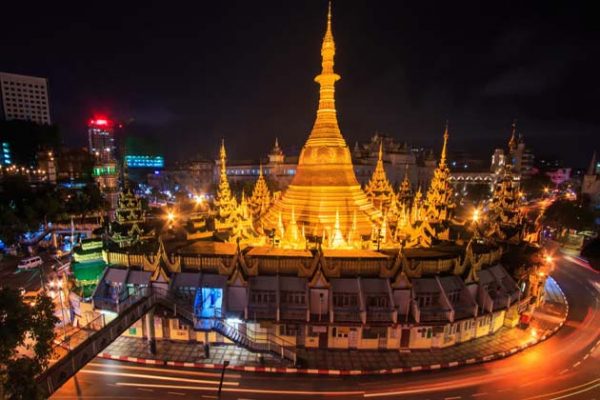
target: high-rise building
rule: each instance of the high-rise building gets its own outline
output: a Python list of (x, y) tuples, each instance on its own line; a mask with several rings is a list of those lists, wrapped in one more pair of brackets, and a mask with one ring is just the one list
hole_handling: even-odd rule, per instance
[(91, 119), (88, 124), (89, 153), (94, 157), (94, 165), (92, 174), (110, 206), (111, 214), (111, 219), (116, 208), (118, 199), (118, 174), (119, 172), (117, 154), (117, 149), (114, 134), (115, 125), (113, 121), (107, 118), (96, 117)]
[(116, 158), (116, 145), (114, 135), (114, 123), (112, 120), (105, 118), (92, 118), (88, 124), (88, 136), (89, 150), (98, 162), (103, 162), (114, 161)]
[(7, 120), (24, 120), (31, 121), (42, 124), (51, 124), (49, 104), (47, 79), (44, 78), (22, 75), (0, 72), (0, 118)]

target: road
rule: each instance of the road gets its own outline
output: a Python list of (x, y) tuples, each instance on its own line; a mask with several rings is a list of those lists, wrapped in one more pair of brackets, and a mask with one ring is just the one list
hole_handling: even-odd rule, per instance
[[(452, 369), (397, 375), (362, 377), (326, 377), (302, 375), (280, 375), (231, 372), (226, 373), (222, 399), (282, 399), (331, 398), (353, 399), (366, 398), (436, 400), (486, 400), (499, 399), (556, 400), (563, 399), (600, 400), (600, 346), (596, 346), (600, 339), (600, 274), (563, 257), (557, 257), (557, 268), (552, 274), (567, 296), (570, 306), (567, 322), (556, 335), (532, 348), (502, 360), (489, 363)], [(190, 399), (215, 398), (219, 379), (218, 371), (171, 369), (96, 359), (58, 390), (51, 399)]]

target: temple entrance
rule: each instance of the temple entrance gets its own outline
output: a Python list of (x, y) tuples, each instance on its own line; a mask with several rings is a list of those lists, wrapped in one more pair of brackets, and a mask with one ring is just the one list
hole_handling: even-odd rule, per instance
[(223, 293), (223, 289), (219, 288), (214, 288), (204, 287), (199, 290), (197, 290), (194, 305), (194, 309), (197, 316), (204, 318), (220, 317), (221, 315)]

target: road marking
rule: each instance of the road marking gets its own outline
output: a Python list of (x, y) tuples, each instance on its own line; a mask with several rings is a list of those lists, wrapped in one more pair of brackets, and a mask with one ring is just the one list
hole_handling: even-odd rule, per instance
[[(329, 396), (331, 397), (336, 396), (345, 397), (350, 396), (365, 395), (365, 391), (305, 391), (283, 390), (253, 389), (249, 388), (223, 387), (221, 392), (242, 393), (269, 394), (282, 395), (297, 395), (314, 396), (312, 395)], [(117, 386), (136, 387), (158, 388), (169, 389), (177, 389), (203, 391), (210, 391), (214, 392), (218, 390), (218, 388), (213, 386), (190, 386), (174, 385), (152, 384), (121, 382), (116, 382)]]
[(457, 400), (462, 398), (462, 396), (455, 396), (451, 397), (445, 397), (444, 400)]
[(575, 368), (581, 364), (581, 361), (576, 362), (574, 365), (573, 363), (573, 368)]
[(483, 392), (479, 393), (473, 394), (470, 396), (474, 397), (478, 397), (483, 396), (490, 394), (487, 392)]
[[(117, 376), (135, 378), (161, 380), (168, 381), (183, 382), (203, 384), (209, 384), (218, 385), (220, 381), (202, 380), (174, 377), (161, 376), (157, 375), (152, 375), (138, 374), (106, 371), (82, 370), (78, 373), (83, 373), (101, 375)], [(235, 386), (239, 386), (239, 382), (229, 382), (227, 381), (222, 383), (224, 385)]]

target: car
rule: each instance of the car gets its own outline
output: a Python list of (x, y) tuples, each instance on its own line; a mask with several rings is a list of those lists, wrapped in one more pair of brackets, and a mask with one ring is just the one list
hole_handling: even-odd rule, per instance
[(33, 269), (37, 268), (43, 265), (43, 263), (42, 259), (38, 256), (34, 256), (34, 257), (25, 258), (19, 261), (19, 262), (17, 266), (18, 269), (26, 270)]

